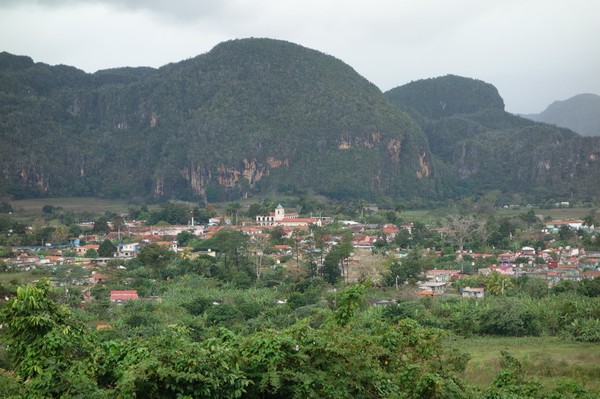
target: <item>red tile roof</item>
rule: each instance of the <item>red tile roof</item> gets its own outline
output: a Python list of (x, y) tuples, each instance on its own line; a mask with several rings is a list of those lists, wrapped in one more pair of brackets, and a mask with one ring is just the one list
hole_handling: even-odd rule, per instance
[(119, 301), (132, 300), (139, 299), (138, 297), (137, 290), (115, 290), (110, 292), (110, 300), (113, 301)]

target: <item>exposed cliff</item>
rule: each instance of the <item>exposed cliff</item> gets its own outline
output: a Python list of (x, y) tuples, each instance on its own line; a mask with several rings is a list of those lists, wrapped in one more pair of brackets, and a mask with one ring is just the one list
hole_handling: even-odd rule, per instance
[(0, 164), (7, 191), (15, 195), (82, 195), (184, 197), (208, 197), (212, 200), (238, 198), (257, 191), (314, 192), (337, 197), (425, 196), (440, 197), (444, 191), (442, 177), (431, 160), (427, 141), (419, 126), (407, 115), (389, 103), (378, 89), (355, 72), (351, 67), (332, 57), (288, 42), (265, 39), (245, 39), (222, 43), (206, 54), (157, 69), (119, 69), (88, 74), (70, 67), (52, 67), (5, 55), (0, 60), (0, 93), (2, 157)]

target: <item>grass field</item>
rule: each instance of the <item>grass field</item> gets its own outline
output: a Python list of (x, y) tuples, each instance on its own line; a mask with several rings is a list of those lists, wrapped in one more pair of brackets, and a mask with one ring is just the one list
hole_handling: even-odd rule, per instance
[(38, 280), (44, 277), (49, 277), (51, 272), (47, 271), (36, 270), (32, 272), (0, 272), (0, 284), (4, 286), (10, 286), (14, 281), (17, 285), (30, 283)]
[(573, 380), (583, 385), (589, 390), (600, 393), (600, 344), (594, 343), (582, 343), (556, 337), (526, 337), (522, 338), (502, 337), (478, 337), (466, 339), (458, 338), (450, 342), (450, 346), (470, 354), (471, 358), (467, 365), (464, 377), (467, 382), (481, 387), (488, 386), (500, 370), (501, 351), (507, 351), (521, 362), (525, 376), (527, 380), (538, 379), (544, 386), (553, 387), (559, 379), (565, 378)]
[(108, 211), (117, 213), (126, 212), (131, 205), (123, 200), (111, 200), (92, 198), (67, 197), (65, 198), (44, 198), (20, 200), (11, 201), (11, 205), (16, 213), (33, 214), (42, 214), (42, 209), (44, 205), (59, 206), (67, 210), (78, 212), (90, 212), (95, 213)]

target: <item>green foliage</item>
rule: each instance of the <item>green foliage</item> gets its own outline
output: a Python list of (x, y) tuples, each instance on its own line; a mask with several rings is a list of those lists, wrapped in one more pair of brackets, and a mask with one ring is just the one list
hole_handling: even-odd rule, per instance
[(102, 216), (103, 217), (98, 218), (94, 223), (92, 230), (93, 233), (101, 233), (105, 234), (109, 232), (110, 230), (108, 223), (108, 221), (106, 217)]
[(575, 319), (571, 324), (569, 329), (570, 333), (576, 340), (586, 342), (600, 342), (600, 319)]
[(176, 238), (179, 246), (188, 246), (194, 242), (197, 239), (196, 236), (188, 231), (183, 231), (178, 234)]
[(330, 284), (335, 284), (339, 280), (341, 276), (341, 272), (340, 263), (342, 260), (341, 254), (336, 251), (331, 251), (326, 255), (323, 263), (322, 274), (324, 280)]
[(250, 336), (243, 341), (240, 347), (241, 357), (247, 360), (243, 368), (254, 382), (248, 389), (248, 397), (285, 398), (317, 398), (328, 397), (343, 398), (398, 397), (417, 398), (421, 397), (436, 398), (451, 397), (468, 398), (466, 387), (452, 375), (453, 360), (436, 345), (442, 338), (442, 334), (418, 326), (415, 322), (405, 321), (395, 325), (383, 324), (375, 322), (368, 326), (354, 323), (350, 326), (314, 329), (304, 322), (282, 331), (265, 331)]
[(103, 257), (113, 257), (114, 254), (117, 250), (117, 248), (110, 240), (106, 239), (100, 244), (98, 251), (98, 256)]
[(488, 275), (485, 282), (486, 291), (494, 295), (503, 295), (514, 285), (512, 281), (509, 276), (503, 275), (499, 271), (494, 271)]
[(185, 204), (174, 202), (165, 202), (160, 205), (160, 209), (155, 212), (151, 212), (147, 222), (150, 225), (154, 225), (161, 221), (163, 221), (173, 225), (186, 225), (190, 219), (191, 221), (191, 209)]
[(407, 109), (414, 109), (422, 115), (432, 119), (438, 119), (445, 116), (451, 116), (455, 114), (470, 114), (490, 108), (504, 109), (504, 104), (496, 88), (489, 84), (476, 80), (453, 75), (447, 75), (442, 77), (417, 81), (391, 90), (386, 93), (386, 97), (395, 104)]
[(336, 307), (334, 314), (334, 318), (337, 324), (343, 327), (349, 323), (355, 315), (356, 311), (364, 304), (364, 294), (367, 287), (362, 284), (357, 284), (346, 287), (338, 296)]
[(393, 286), (408, 283), (414, 284), (418, 281), (424, 269), (422, 258), (417, 253), (413, 251), (406, 258), (399, 259), (392, 255), (387, 260), (387, 266), (389, 271), (384, 275), (384, 282), (386, 286)]
[(248, 381), (235, 363), (234, 354), (230, 348), (216, 340), (210, 340), (200, 343), (191, 342), (186, 330), (180, 327), (173, 327), (166, 330), (159, 336), (143, 341), (136, 341), (132, 343), (108, 341), (97, 355), (97, 360), (103, 381), (106, 386), (116, 385), (114, 390), (118, 397), (155, 397), (159, 398), (180, 397), (209, 398), (241, 398)]
[(143, 265), (151, 269), (156, 277), (166, 268), (166, 266), (170, 261), (176, 258), (177, 254), (172, 251), (167, 247), (158, 245), (159, 244), (151, 243), (142, 248), (137, 258)]
[(59, 306), (50, 297), (50, 282), (42, 278), (37, 284), (18, 288), (16, 298), (12, 299), (7, 306), (3, 307), (0, 320), (4, 327), (1, 332), (16, 373), (22, 380), (28, 380), (28, 388), (35, 392), (44, 392), (44, 396), (59, 396), (77, 392), (83, 393), (87, 390), (93, 390), (94, 383), (91, 379), (90, 370), (82, 369), (78, 363), (87, 357), (92, 349), (84, 327), (73, 318), (70, 311), (63, 305)]
[(94, 250), (96, 249), (91, 248), (86, 251), (84, 255), (85, 258), (96, 258), (99, 256), (98, 251)]

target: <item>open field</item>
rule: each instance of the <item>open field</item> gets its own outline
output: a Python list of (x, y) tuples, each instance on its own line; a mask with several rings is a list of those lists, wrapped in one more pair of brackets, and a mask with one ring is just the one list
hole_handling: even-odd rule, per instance
[(524, 337), (520, 338), (504, 337), (476, 337), (474, 338), (458, 338), (450, 342), (450, 346), (471, 354), (471, 359), (467, 365), (464, 377), (466, 381), (478, 386), (489, 386), (500, 369), (501, 351), (507, 351), (521, 362), (525, 378), (529, 380), (537, 379), (546, 386), (555, 386), (557, 381), (564, 378), (573, 380), (583, 385), (590, 390), (600, 392), (600, 344), (594, 343), (584, 343), (556, 337)]
[(34, 214), (42, 214), (42, 209), (44, 205), (58, 206), (70, 211), (79, 212), (90, 212), (95, 213), (108, 211), (117, 213), (126, 212), (131, 205), (123, 200), (112, 200), (84, 197), (67, 197), (63, 198), (43, 198), (20, 200), (10, 201), (11, 205), (16, 213)]
[[(59, 198), (42, 198), (8, 201), (13, 207), (16, 214), (36, 216), (42, 214), (42, 207), (46, 205), (59, 206), (69, 211), (99, 213), (108, 212), (121, 213), (125, 212), (131, 207), (140, 206), (121, 199), (104, 199), (85, 197), (63, 197)], [(434, 209), (413, 209), (401, 211), (401, 216), (405, 221), (419, 221), (424, 223), (431, 224), (443, 219), (455, 210), (449, 208), (438, 208)], [(554, 219), (581, 218), (590, 213), (593, 208), (555, 208), (547, 209), (533, 208), (536, 214), (543, 218), (548, 217)], [(503, 216), (507, 217), (516, 216), (526, 212), (531, 208), (509, 209), (497, 208), (495, 211), (497, 216)], [(244, 212), (250, 204), (263, 201), (259, 196), (239, 201)], [(210, 203), (217, 209), (224, 213), (227, 203)], [(296, 197), (277, 197), (276, 202), (295, 201)], [(325, 204), (327, 200), (323, 197), (314, 197)], [(193, 203), (188, 203), (193, 207)], [(154, 205), (149, 208), (157, 207)]]
[(11, 285), (13, 281), (18, 285), (31, 283), (40, 279), (44, 277), (50, 277), (50, 272), (37, 270), (32, 272), (0, 272), (0, 285), (6, 286)]

